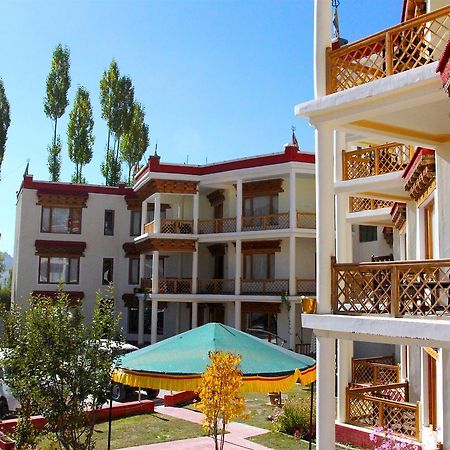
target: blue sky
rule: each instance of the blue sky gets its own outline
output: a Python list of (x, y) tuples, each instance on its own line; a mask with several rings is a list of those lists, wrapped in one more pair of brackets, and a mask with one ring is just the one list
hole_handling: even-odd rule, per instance
[[(57, 127), (63, 141), (62, 181), (69, 181), (74, 168), (67, 155), (66, 136), (67, 122), (77, 85), (83, 85), (89, 90), (94, 111), (96, 141), (93, 160), (84, 170), (89, 183), (103, 183), (99, 168), (106, 144), (107, 130), (100, 113), (99, 94), (99, 79), (113, 57), (117, 59), (121, 72), (133, 78), (136, 98), (145, 106), (151, 142), (147, 155), (153, 151), (156, 140), (162, 161), (199, 164), (252, 155), (282, 151), (290, 136), (290, 127), (295, 124), (301, 149), (313, 152), (313, 131), (307, 122), (294, 118), (293, 105), (313, 97), (313, 0), (153, 0), (43, 1), (2, 0), (0, 19), (0, 76), (4, 82), (11, 109), (11, 123), (0, 183), (2, 210), (0, 217), (0, 250), (13, 253), (15, 206), (15, 193), (20, 185), (26, 162), (30, 159), (30, 173), (37, 179), (48, 180), (47, 146), (52, 136), (52, 124), (43, 111), (43, 100), (52, 51), (58, 42), (68, 45), (71, 51), (71, 68), (72, 86), (69, 92), (70, 104)], [(352, 41), (398, 23), (401, 13), (402, 0), (340, 0), (340, 34)]]

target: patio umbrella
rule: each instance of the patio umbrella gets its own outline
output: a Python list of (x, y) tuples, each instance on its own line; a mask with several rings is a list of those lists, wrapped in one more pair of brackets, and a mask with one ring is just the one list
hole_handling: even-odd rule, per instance
[(114, 381), (136, 387), (175, 390), (194, 390), (200, 385), (201, 377), (210, 361), (208, 353), (217, 351), (234, 353), (241, 355), (241, 362), (239, 367), (243, 374), (242, 392), (267, 392), (288, 391), (298, 379), (305, 385), (316, 380), (315, 360), (304, 355), (298, 354), (228, 326), (217, 323), (210, 323), (120, 357), (113, 375)]

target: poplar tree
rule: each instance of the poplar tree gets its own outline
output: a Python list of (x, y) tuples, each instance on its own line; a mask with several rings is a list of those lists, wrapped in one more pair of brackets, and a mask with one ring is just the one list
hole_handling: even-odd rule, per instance
[(72, 177), (72, 183), (85, 183), (86, 181), (82, 174), (82, 168), (92, 160), (92, 149), (94, 142), (93, 130), (94, 122), (92, 116), (92, 109), (88, 92), (84, 87), (80, 86), (77, 90), (74, 105), (70, 114), (67, 134), (68, 138), (68, 148), (70, 160), (75, 163), (76, 169)]
[(121, 159), (127, 163), (128, 167), (128, 174), (127, 183), (131, 186), (132, 180), (132, 170), (141, 160), (149, 144), (149, 126), (144, 122), (145, 118), (145, 112), (140, 103), (135, 102), (133, 106), (131, 123), (128, 131), (124, 133), (120, 146), (120, 153)]
[(3, 81), (0, 77), (0, 173), (6, 147), (7, 136), (7, 132), (10, 125), (10, 108), (8, 100), (5, 91)]
[(48, 146), (49, 159), (48, 166), (51, 178), (51, 181), (59, 181), (61, 162), (60, 156), (61, 152), (61, 146), (57, 139), (57, 121), (64, 113), (69, 103), (68, 98), (68, 93), (71, 83), (69, 72), (70, 64), (70, 52), (67, 46), (64, 47), (59, 43), (54, 50), (51, 66), (46, 85), (47, 94), (44, 100), (44, 111), (46, 115), (54, 121), (54, 130), (52, 144)]

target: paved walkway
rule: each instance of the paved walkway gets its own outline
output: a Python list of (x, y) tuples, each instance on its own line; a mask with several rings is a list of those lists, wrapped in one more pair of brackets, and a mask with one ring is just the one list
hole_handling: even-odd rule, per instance
[[(246, 439), (247, 438), (267, 433), (268, 430), (236, 422), (232, 422), (227, 427), (228, 434), (225, 435), (225, 444), (224, 448), (228, 450), (268, 450), (268, 448), (252, 442)], [(120, 450), (151, 450), (155, 449), (166, 450), (172, 449), (183, 450), (207, 450), (215, 448), (213, 439), (209, 437), (194, 438), (155, 444), (144, 445), (126, 448)], [(200, 424), (204, 414), (184, 408), (157, 406), (155, 412), (195, 423)]]

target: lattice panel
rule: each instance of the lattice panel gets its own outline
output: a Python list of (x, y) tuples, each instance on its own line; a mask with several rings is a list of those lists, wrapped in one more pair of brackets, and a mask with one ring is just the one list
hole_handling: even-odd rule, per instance
[(192, 293), (192, 284), (191, 279), (164, 278), (159, 280), (159, 293), (166, 294), (188, 294)]
[(199, 223), (199, 233), (203, 234), (224, 233), (236, 232), (236, 218), (220, 218), (222, 219), (200, 220)]
[(374, 210), (384, 208), (392, 208), (395, 202), (375, 199), (364, 198), (356, 197), (350, 197), (350, 212), (358, 212), (363, 211)]
[(251, 295), (281, 295), (281, 293), (287, 291), (289, 288), (289, 280), (242, 280), (241, 287), (241, 293)]
[(373, 427), (377, 426), (379, 413), (379, 406), (378, 402), (373, 402), (372, 400), (366, 399), (364, 395), (353, 395), (350, 393), (350, 397), (348, 403), (348, 409), (347, 414), (349, 423), (360, 426), (365, 427)]
[(416, 414), (415, 409), (411, 409), (398, 406), (383, 404), (384, 427), (392, 430), (394, 434), (416, 438), (417, 423), (416, 422)]
[(416, 315), (427, 316), (432, 315), (441, 316), (450, 313), (450, 306), (449, 302), (450, 294), (450, 266), (419, 267), (415, 265), (399, 271), (400, 285), (400, 314), (405, 315)]
[(308, 295), (315, 295), (316, 293), (316, 280), (311, 279), (297, 279), (297, 294)]
[(352, 382), (358, 384), (372, 384), (374, 381), (374, 368), (373, 364), (363, 361), (356, 363), (353, 367), (353, 377)]
[[(400, 379), (400, 371), (398, 366), (382, 365), (375, 365), (375, 376), (376, 384), (383, 384), (381, 385), (399, 383)], [(401, 398), (404, 402), (405, 397)], [(395, 399), (397, 398), (392, 398)]]
[(165, 219), (161, 220), (161, 233), (176, 234), (191, 234), (193, 231), (193, 220)]
[(300, 212), (301, 211), (297, 212), (297, 226), (298, 228), (311, 229), (315, 229), (316, 227), (316, 213)]
[(234, 294), (235, 290), (234, 279), (212, 279), (208, 280), (198, 280), (198, 289), (199, 293), (204, 294), (220, 294), (218, 295), (227, 294)]
[(243, 231), (269, 230), (272, 229), (285, 229), (289, 228), (289, 213), (280, 213), (278, 214), (270, 214), (272, 215), (242, 217), (242, 225)]

